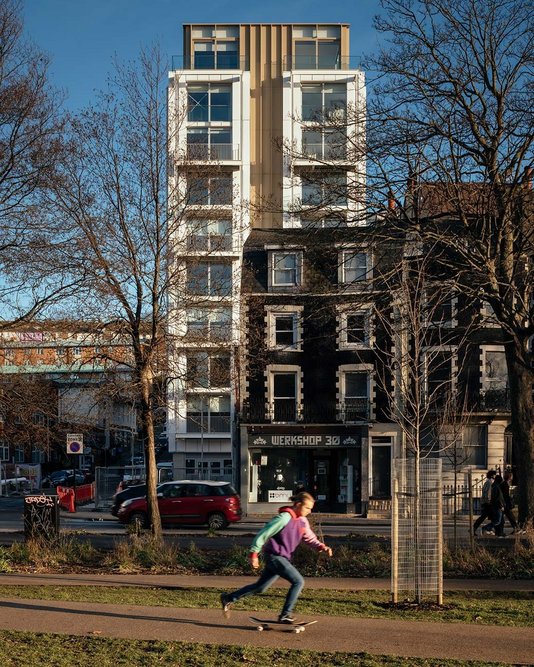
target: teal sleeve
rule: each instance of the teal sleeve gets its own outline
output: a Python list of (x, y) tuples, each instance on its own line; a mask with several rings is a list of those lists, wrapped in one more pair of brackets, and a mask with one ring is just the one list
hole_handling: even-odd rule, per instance
[(290, 513), (286, 512), (282, 512), (269, 521), (264, 527), (256, 536), (253, 541), (250, 550), (253, 553), (259, 553), (267, 540), (271, 537), (279, 532), (288, 524), (291, 519)]

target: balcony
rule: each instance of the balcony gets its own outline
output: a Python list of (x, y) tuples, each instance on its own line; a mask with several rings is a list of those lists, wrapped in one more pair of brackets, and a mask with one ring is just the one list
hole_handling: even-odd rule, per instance
[(181, 55), (172, 56), (171, 63), (171, 67), (172, 71), (177, 70), (236, 70), (241, 71), (248, 70), (248, 60), (245, 58), (240, 58), (235, 52), (206, 52), (205, 54), (199, 53), (192, 54), (185, 57)]
[(216, 143), (209, 144), (205, 143), (193, 143), (187, 145), (187, 159), (193, 161), (239, 161), (240, 157), (240, 150), (232, 144)]
[(316, 56), (298, 55), (284, 57), (284, 71), (307, 70), (356, 70), (361, 69), (361, 57), (357, 56), (350, 56), (342, 57), (338, 55), (325, 54)]
[(484, 412), (509, 412), (511, 408), (510, 396), (510, 392), (508, 388), (502, 389), (489, 389), (485, 391), (481, 391), (477, 408), (477, 410)]
[(247, 423), (265, 424), (276, 423), (333, 423), (347, 423), (368, 421), (370, 417), (370, 402), (367, 398), (349, 399), (341, 404), (335, 402), (317, 403), (308, 402), (302, 405), (298, 404), (293, 400), (286, 399), (273, 403), (269, 403), (262, 399), (251, 399), (244, 404), (240, 417), (242, 422)]

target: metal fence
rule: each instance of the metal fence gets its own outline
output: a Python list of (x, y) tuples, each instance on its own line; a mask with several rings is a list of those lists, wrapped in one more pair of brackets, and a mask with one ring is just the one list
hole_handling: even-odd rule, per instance
[[(100, 467), (95, 469), (95, 509), (105, 509), (111, 507), (114, 494), (123, 487), (134, 484), (143, 484), (146, 479), (146, 471), (144, 466), (116, 466), (114, 467)], [(232, 469), (224, 468), (218, 472), (208, 468), (202, 469), (166, 466), (158, 468), (158, 483), (175, 479), (202, 480), (232, 482)]]
[(400, 596), (420, 602), (425, 597), (432, 597), (441, 603), (442, 597), (442, 505), (441, 460), (428, 458), (419, 460), (418, 481), (416, 477), (415, 459), (395, 459), (393, 463), (392, 526), (392, 600), (397, 603)]

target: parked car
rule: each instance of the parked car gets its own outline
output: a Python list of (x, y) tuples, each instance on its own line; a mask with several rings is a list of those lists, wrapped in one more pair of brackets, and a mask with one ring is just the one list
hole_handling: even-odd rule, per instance
[[(158, 486), (158, 503), (163, 524), (206, 524), (213, 529), (222, 529), (230, 523), (240, 521), (242, 514), (240, 498), (231, 484), (224, 482), (182, 480), (163, 483)], [(147, 502), (145, 497), (126, 499), (120, 506), (117, 513), (119, 520), (123, 523), (137, 524), (142, 527), (148, 527), (148, 521)]]
[(43, 479), (41, 484), (43, 488), (62, 486), (74, 486), (74, 477), (76, 481), (76, 485), (83, 485), (86, 479), (84, 474), (77, 471), (75, 473), (71, 470), (59, 470), (51, 473)]
[(137, 484), (129, 486), (117, 492), (113, 497), (113, 501), (110, 512), (114, 516), (118, 516), (118, 511), (122, 503), (127, 500), (135, 498), (144, 498), (146, 494), (146, 484)]

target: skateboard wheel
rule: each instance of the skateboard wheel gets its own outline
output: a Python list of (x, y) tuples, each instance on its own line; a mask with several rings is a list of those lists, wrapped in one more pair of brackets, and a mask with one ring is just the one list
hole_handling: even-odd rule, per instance
[(264, 627), (262, 626), (258, 626), (257, 629), (259, 631), (263, 631), (264, 629)]

